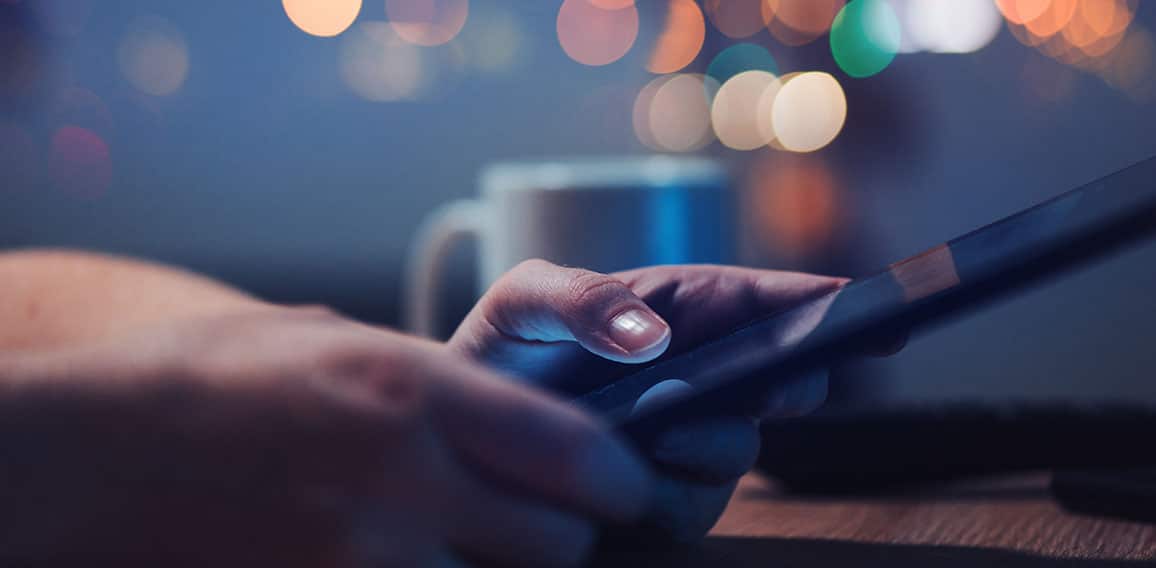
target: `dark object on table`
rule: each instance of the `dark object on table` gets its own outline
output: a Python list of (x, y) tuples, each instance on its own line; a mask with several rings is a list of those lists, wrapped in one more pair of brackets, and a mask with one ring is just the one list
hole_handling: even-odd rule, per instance
[(793, 491), (835, 493), (874, 491), (921, 483), (1016, 471), (1110, 469), (1156, 466), (1156, 454), (1137, 447), (1137, 441), (1153, 439), (1156, 434), (1156, 407), (1140, 405), (1073, 405), (1032, 403), (1028, 404), (964, 404), (874, 409), (860, 412), (769, 422), (762, 427), (763, 448), (758, 465)]
[(1051, 490), (1053, 494), (1065, 508), (1073, 512), (1125, 519), (1156, 524), (1156, 467), (1134, 469), (1077, 471), (1058, 472), (1052, 477)]

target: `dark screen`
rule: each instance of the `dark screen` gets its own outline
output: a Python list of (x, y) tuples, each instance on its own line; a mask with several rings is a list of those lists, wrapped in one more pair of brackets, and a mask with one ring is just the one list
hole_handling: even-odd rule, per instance
[[(768, 317), (716, 341), (623, 378), (578, 399), (578, 403), (618, 425), (661, 419), (677, 412), (755, 411), (772, 384), (816, 367), (827, 366), (854, 355), (871, 336), (914, 329), (1118, 249), (1121, 245), (1140, 240), (1156, 229), (1156, 158), (1152, 158), (895, 264), (870, 277), (859, 279), (832, 293)], [(642, 395), (661, 383), (675, 385), (656, 403), (637, 404)]]

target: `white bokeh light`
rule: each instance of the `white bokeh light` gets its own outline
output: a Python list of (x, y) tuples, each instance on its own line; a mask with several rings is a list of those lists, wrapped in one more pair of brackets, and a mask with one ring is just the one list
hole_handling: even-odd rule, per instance
[(810, 152), (823, 148), (836, 138), (843, 126), (847, 113), (847, 103), (843, 89), (834, 77), (825, 72), (806, 72), (787, 78), (774, 101), (772, 112), (774, 133), (783, 149), (796, 152)]
[(967, 53), (976, 51), (988, 45), (998, 34), (1002, 26), (1002, 18), (998, 9), (992, 0), (953, 0), (949, 2), (941, 0), (903, 0), (896, 5), (904, 27), (904, 44), (900, 50), (907, 51), (922, 50), (943, 53)]
[(402, 40), (388, 22), (375, 21), (359, 23), (342, 36), (343, 42), (340, 53), (340, 72), (343, 80), (352, 91), (364, 99), (377, 102), (404, 100), (417, 98), (428, 85), (427, 66), (421, 48)]
[(134, 23), (122, 39), (118, 48), (117, 57), (122, 73), (134, 87), (147, 94), (157, 96), (173, 95), (185, 84), (189, 70), (189, 55), (187, 45), (181, 33), (168, 21), (158, 17), (145, 17)]

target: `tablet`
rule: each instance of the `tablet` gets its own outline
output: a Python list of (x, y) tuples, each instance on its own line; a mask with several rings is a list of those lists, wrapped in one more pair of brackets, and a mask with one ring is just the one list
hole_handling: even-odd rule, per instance
[[(861, 353), (872, 338), (911, 332), (1004, 295), (1109, 254), (1156, 232), (1156, 161), (1156, 156), (895, 264), (871, 276), (858, 279), (836, 291), (760, 319), (728, 335), (624, 377), (576, 399), (576, 403), (601, 416), (635, 440), (649, 438), (670, 424), (703, 415), (758, 412), (772, 386), (811, 370), (831, 366)], [(664, 396), (659, 403), (635, 407), (641, 395), (655, 385), (673, 378), (687, 383), (671, 396)]]

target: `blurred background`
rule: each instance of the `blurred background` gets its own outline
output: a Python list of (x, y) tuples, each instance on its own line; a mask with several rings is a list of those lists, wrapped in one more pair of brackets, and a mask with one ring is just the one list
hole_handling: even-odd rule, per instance
[[(0, 247), (76, 247), (145, 257), (203, 271), (276, 301), (326, 303), (359, 318), (397, 326), (405, 253), (422, 218), (442, 203), (476, 194), (478, 170), (491, 162), (539, 157), (686, 154), (716, 157), (731, 171), (741, 202), (742, 261), (748, 265), (860, 275), (1156, 153), (1156, 6), (1123, 0), (434, 0), (0, 0)], [(863, 368), (857, 400), (996, 398), (1156, 399), (1156, 247), (1151, 245), (915, 339), (902, 355)], [(456, 282), (474, 282), (471, 250), (463, 247), (452, 266)], [(469, 307), (476, 290), (465, 285), (452, 289), (455, 317)]]

